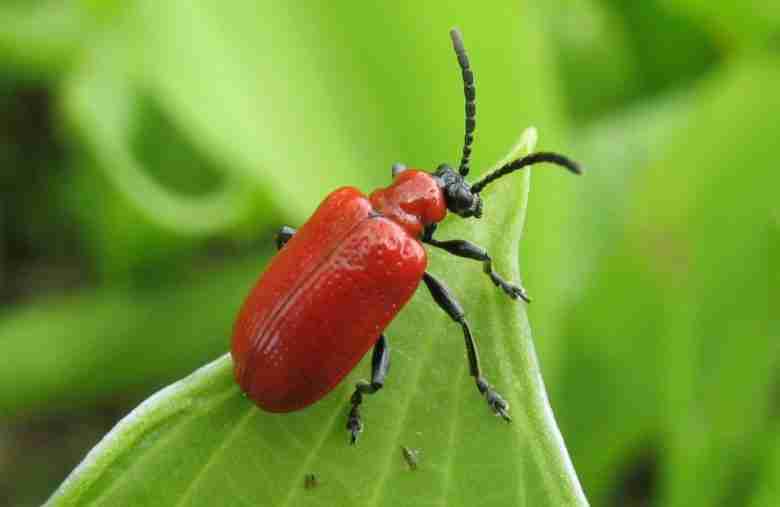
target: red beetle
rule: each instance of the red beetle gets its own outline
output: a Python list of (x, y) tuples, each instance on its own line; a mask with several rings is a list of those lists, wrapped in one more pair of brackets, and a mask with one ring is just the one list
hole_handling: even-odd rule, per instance
[(276, 239), (280, 249), (242, 306), (234, 327), (232, 350), (236, 379), (246, 394), (262, 408), (272, 412), (289, 412), (309, 406), (332, 390), (373, 345), (371, 382), (357, 382), (346, 426), (353, 444), (362, 430), (359, 408), (364, 394), (372, 394), (382, 387), (389, 367), (389, 346), (383, 331), (412, 296), (422, 279), (436, 302), (461, 327), (465, 338), (471, 375), (475, 378), (477, 388), (494, 412), (509, 422), (508, 405), (482, 375), (476, 345), (461, 307), (444, 284), (426, 271), (427, 257), (423, 242), (455, 255), (480, 261), (491, 281), (513, 299), (529, 300), (523, 288), (507, 282), (494, 271), (487, 250), (464, 240), (440, 241), (432, 238), (437, 224), (445, 218), (448, 210), (464, 218), (482, 216), (482, 203), (479, 193), (491, 182), (521, 168), (540, 162), (555, 163), (579, 175), (579, 166), (565, 157), (554, 153), (540, 152), (512, 161), (470, 186), (463, 178), (468, 174), (476, 111), (474, 79), (459, 31), (449, 32), (462, 72), (466, 102), (465, 142), (458, 172), (444, 163), (433, 173), (410, 169), (400, 164), (394, 164), (392, 185), (375, 191), (368, 197), (350, 186), (332, 192), (299, 231), (283, 226)]

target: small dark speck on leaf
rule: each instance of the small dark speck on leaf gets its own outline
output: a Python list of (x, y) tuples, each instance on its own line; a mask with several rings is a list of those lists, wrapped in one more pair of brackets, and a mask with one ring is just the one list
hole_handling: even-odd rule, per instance
[(419, 462), (419, 450), (415, 449), (411, 449), (405, 446), (401, 446), (401, 449), (403, 457), (410, 469), (411, 470), (416, 470)]
[(304, 488), (308, 490), (308, 489), (312, 489), (316, 488), (319, 484), (319, 479), (315, 473), (306, 473), (304, 480)]

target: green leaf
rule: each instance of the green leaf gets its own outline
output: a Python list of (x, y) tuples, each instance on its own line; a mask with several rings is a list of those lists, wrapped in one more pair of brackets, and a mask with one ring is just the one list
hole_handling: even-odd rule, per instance
[[(166, 142), (165, 138), (155, 133), (147, 115), (142, 114), (150, 94), (145, 92), (150, 85), (127, 62), (134, 61), (131, 26), (135, 18), (131, 17), (114, 32), (102, 37), (90, 59), (69, 82), (66, 91), (66, 110), (88, 144), (98, 164), (113, 187), (151, 222), (181, 234), (200, 235), (226, 228), (246, 216), (258, 194), (252, 184), (231, 174), (228, 169), (214, 162), (214, 158), (192, 153), (182, 164), (170, 164), (163, 169), (168, 172), (180, 171), (191, 178), (203, 177), (206, 163), (196, 164), (204, 159), (225, 175), (211, 191), (195, 195), (172, 191), (147, 173), (155, 171), (144, 166), (132, 149), (134, 128), (147, 136), (153, 135), (157, 143)], [(191, 141), (180, 132), (175, 141)], [(134, 114), (141, 118), (140, 125), (136, 124)], [(165, 149), (170, 150), (170, 142)]]
[[(510, 425), (491, 415), (469, 376), (459, 328), (439, 310), (424, 291), (420, 291), (387, 331), (393, 351), (393, 368), (384, 390), (364, 403), (365, 430), (357, 447), (348, 446), (344, 427), (346, 411), (354, 382), (368, 371), (365, 361), (331, 394), (308, 409), (288, 414), (266, 414), (242, 395), (232, 376), (232, 362), (227, 355), (150, 398), (117, 425), (77, 468), (49, 501), (50, 505), (188, 505), (239, 504), (264, 505), (389, 505), (412, 504), (471, 505), (587, 505), (558, 430), (544, 390), (523, 305), (498, 292), (475, 263), (434, 254), (429, 269), (449, 282), (455, 294), (462, 300), (481, 348), (484, 373), (510, 403), (513, 421)], [(451, 219), (440, 229), (439, 238), (469, 238), (489, 248), (498, 268), (510, 278), (518, 280), (517, 247), (521, 234), (530, 181), (530, 170), (520, 175), (502, 179), (485, 191), (486, 217), (481, 224)], [(415, 472), (408, 469), (399, 446), (419, 449), (420, 461)], [(533, 148), (536, 132), (529, 129), (511, 155)], [(304, 490), (304, 476), (314, 472), (321, 485)]]
[(759, 481), (750, 505), (752, 507), (764, 507), (772, 505), (776, 502), (780, 488), (780, 428), (776, 423), (762, 440), (768, 444), (764, 446), (765, 461), (763, 469), (760, 473)]
[[(626, 218), (634, 207), (635, 197), (648, 167), (665, 159), (665, 148), (680, 137), (688, 123), (693, 107), (691, 95), (672, 95), (614, 115), (580, 133), (575, 153), (588, 165), (587, 184), (580, 185), (571, 206), (577, 211), (565, 225), (564, 236), (577, 249), (569, 249), (567, 259), (558, 266), (547, 264), (537, 267), (564, 271), (568, 282), (566, 293), (554, 314), (537, 312), (531, 316), (537, 330), (550, 319), (558, 323), (554, 333), (547, 326), (540, 352), (551, 397), (557, 403), (560, 424), (581, 479), (594, 505), (605, 505), (614, 497), (617, 479), (614, 471), (646, 456), (651, 436), (658, 431), (658, 370), (656, 337), (660, 328), (655, 314), (663, 309), (654, 280), (641, 272), (634, 251), (619, 241), (627, 227)], [(654, 316), (637, 326), (637, 314)], [(550, 355), (558, 363), (549, 363)]]
[(82, 47), (99, 25), (95, 18), (77, 2), (61, 2), (54, 0), (5, 2), (0, 7), (0, 59), (13, 70), (34, 78), (52, 78), (67, 70), (79, 56)]
[[(780, 112), (780, 97), (774, 92), (780, 79), (780, 61), (774, 53), (737, 61), (712, 77), (700, 88), (690, 123), (660, 161), (646, 172), (632, 217), (638, 225), (626, 239), (636, 245), (644, 243), (644, 255), (634, 254), (655, 278), (663, 304), (661, 333), (656, 337), (660, 368), (665, 370), (660, 406), (666, 427), (665, 464), (662, 474), (664, 503), (672, 506), (741, 503), (740, 478), (756, 464), (750, 463), (760, 436), (776, 428), (776, 375), (780, 352), (777, 339), (780, 330), (773, 301), (778, 298), (777, 275), (778, 236), (771, 225), (778, 206), (776, 191), (780, 182), (776, 166), (776, 120)], [(712, 472), (703, 476), (695, 471), (706, 469)]]
[(42, 301), (0, 315), (0, 414), (9, 416), (25, 412), (48, 412), (68, 406), (84, 406), (121, 395), (146, 396), (153, 387), (164, 385), (188, 373), (205, 361), (220, 356), (228, 344), (223, 330), (229, 329), (237, 307), (252, 282), (267, 261), (269, 252), (235, 262), (228, 268), (201, 273), (189, 280), (177, 279), (175, 283), (144, 290), (101, 289)]
[(601, 505), (613, 498), (620, 479), (612, 471), (621, 466), (630, 469), (657, 465), (663, 505), (745, 505), (752, 493), (749, 482), (757, 471), (756, 456), (768, 444), (763, 436), (775, 430), (776, 387), (772, 381), (780, 357), (777, 323), (771, 302), (777, 300), (778, 233), (771, 223), (777, 210), (776, 119), (780, 112), (780, 101), (773, 91), (780, 76), (775, 55), (735, 62), (699, 84), (692, 94), (646, 105), (647, 112), (614, 120), (587, 136), (604, 144), (587, 149), (599, 163), (588, 183), (588, 201), (596, 210), (572, 242), (587, 243), (584, 252), (598, 259), (585, 277), (571, 277), (573, 284), (586, 284), (576, 303), (563, 308), (566, 358), (553, 394), (574, 460), (593, 503)]
[(724, 0), (663, 0), (670, 7), (695, 18), (717, 36), (725, 46), (744, 46), (755, 45), (772, 47), (774, 39), (780, 26), (780, 3), (763, 0), (751, 0), (737, 3)]

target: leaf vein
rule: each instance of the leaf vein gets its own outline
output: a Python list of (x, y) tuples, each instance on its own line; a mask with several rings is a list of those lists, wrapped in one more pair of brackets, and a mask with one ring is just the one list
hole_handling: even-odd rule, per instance
[(185, 490), (177, 503), (178, 507), (189, 504), (194, 490), (200, 479), (203, 475), (212, 465), (219, 454), (224, 451), (240, 432), (241, 428), (246, 424), (257, 411), (252, 405), (235, 425), (228, 436), (220, 442), (220, 444), (214, 448), (209, 457), (200, 469), (195, 475), (193, 479)]

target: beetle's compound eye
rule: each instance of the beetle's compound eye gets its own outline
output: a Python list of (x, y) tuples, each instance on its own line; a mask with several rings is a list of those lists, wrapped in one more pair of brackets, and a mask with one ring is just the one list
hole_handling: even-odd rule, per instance
[(404, 164), (399, 162), (397, 162), (393, 164), (391, 168), (391, 172), (393, 179), (397, 177), (400, 173), (404, 172), (407, 168), (408, 167)]
[(455, 190), (454, 194), (457, 207), (462, 209), (470, 207), (471, 201), (473, 196), (464, 186), (458, 185)]
[(476, 217), (477, 218), (481, 217), (482, 211), (482, 201), (479, 195), (471, 193), (467, 188), (462, 188), (458, 190), (458, 198), (456, 205), (457, 209), (455, 211), (458, 215), (464, 218)]
[(447, 200), (449, 209), (464, 218), (473, 217), (481, 217), (482, 203), (480, 195), (472, 193), (466, 182), (461, 181), (448, 187), (446, 193)]

